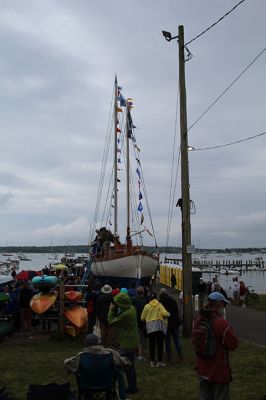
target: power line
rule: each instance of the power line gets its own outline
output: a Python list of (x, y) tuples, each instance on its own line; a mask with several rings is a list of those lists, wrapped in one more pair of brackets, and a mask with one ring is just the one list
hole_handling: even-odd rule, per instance
[(209, 110), (221, 99), (224, 95), (240, 78), (257, 60), (261, 55), (265, 52), (266, 48), (264, 48), (248, 65), (226, 88), (210, 105), (193, 123), (188, 129), (188, 131), (192, 129), (202, 118), (202, 117), (206, 115)]
[(173, 211), (173, 207), (175, 200), (175, 194), (176, 190), (177, 180), (179, 166), (180, 152), (180, 148), (179, 151), (177, 166), (176, 171), (175, 178), (174, 178), (175, 156), (176, 152), (177, 130), (178, 118), (179, 112), (178, 114), (179, 100), (179, 88), (178, 86), (177, 93), (176, 108), (175, 119), (174, 130), (173, 145), (172, 160), (171, 169), (170, 190), (168, 208), (167, 228), (166, 233), (166, 245), (164, 246), (168, 247), (171, 228), (171, 223)]
[(195, 148), (191, 147), (191, 150), (196, 151), (200, 151), (207, 150), (216, 149), (224, 147), (227, 147), (236, 144), (251, 140), (264, 135), (266, 134), (266, 132), (264, 132), (247, 138), (242, 139), (232, 142), (221, 145), (214, 146), (202, 148)]
[(202, 32), (196, 36), (184, 45), (186, 46), (190, 44), (191, 43), (196, 40), (207, 32), (215, 26), (220, 22), (226, 17), (230, 14), (241, 4), (246, 0), (241, 0), (229, 11), (221, 17), (215, 22), (210, 26)]

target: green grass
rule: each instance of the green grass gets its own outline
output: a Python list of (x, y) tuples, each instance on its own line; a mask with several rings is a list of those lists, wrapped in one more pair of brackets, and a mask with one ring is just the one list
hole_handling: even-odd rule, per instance
[(259, 302), (251, 301), (249, 305), (248, 303), (248, 307), (254, 309), (262, 311), (266, 311), (266, 296), (264, 293), (263, 295), (259, 295)]
[[(25, 399), (28, 385), (33, 383), (40, 384), (55, 382), (62, 383), (70, 379), (73, 390), (75, 386), (75, 379), (64, 371), (63, 362), (65, 358), (75, 354), (81, 349), (83, 345), (81, 340), (72, 341), (67, 339), (63, 341), (36, 341), (36, 339), (29, 339), (22, 341), (16, 341), (11, 338), (0, 344), (0, 383), (6, 383), (9, 391), (19, 399)], [(141, 393), (130, 398), (138, 400), (162, 399), (173, 400), (197, 400), (198, 380), (193, 368), (195, 359), (190, 340), (182, 340), (185, 360), (179, 364), (173, 362), (164, 369), (150, 368), (148, 362), (143, 363), (137, 362), (138, 385)], [(231, 355), (234, 380), (231, 386), (231, 400), (261, 400), (266, 393), (266, 349), (241, 342), (239, 349)]]

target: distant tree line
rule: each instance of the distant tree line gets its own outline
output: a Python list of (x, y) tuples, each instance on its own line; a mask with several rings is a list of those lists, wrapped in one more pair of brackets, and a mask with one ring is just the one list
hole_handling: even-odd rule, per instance
[[(10, 246), (8, 247), (0, 247), (0, 253), (51, 253), (51, 246)], [(260, 248), (256, 247), (254, 248), (250, 247), (248, 248), (236, 248), (214, 249), (196, 249), (196, 253), (202, 252), (211, 253), (246, 253), (266, 251), (266, 248)], [(72, 245), (71, 247), (67, 246), (52, 246), (52, 253), (59, 253), (63, 254), (70, 253), (79, 253), (84, 254), (88, 253), (89, 249), (89, 245)], [(150, 252), (157, 253), (181, 253), (182, 249), (179, 247), (175, 247), (167, 246), (169, 247), (164, 247), (144, 246), (144, 249)]]

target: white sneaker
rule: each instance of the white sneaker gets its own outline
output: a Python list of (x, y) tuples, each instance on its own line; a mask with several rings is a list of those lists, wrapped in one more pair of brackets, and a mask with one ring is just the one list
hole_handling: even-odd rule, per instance
[(166, 367), (168, 365), (165, 363), (161, 362), (157, 362), (156, 367), (158, 368), (162, 367)]
[(156, 367), (156, 364), (155, 363), (151, 361), (150, 363), (150, 367)]

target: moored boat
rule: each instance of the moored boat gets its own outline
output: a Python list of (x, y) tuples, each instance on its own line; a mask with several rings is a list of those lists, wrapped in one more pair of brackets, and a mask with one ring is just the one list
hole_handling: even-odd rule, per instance
[[(107, 137), (109, 141), (105, 148), (107, 152), (113, 141), (113, 171), (110, 167), (111, 176), (109, 182), (113, 181), (112, 190), (108, 189), (106, 204), (110, 204), (109, 209), (104, 206), (102, 221), (106, 220), (108, 228), (104, 227), (96, 231), (97, 235), (94, 242), (93, 237), (99, 212), (102, 190), (104, 184), (106, 163), (101, 173), (100, 182), (94, 220), (91, 232), (91, 241), (93, 245), (93, 257), (90, 268), (91, 273), (102, 282), (107, 281), (127, 285), (132, 281), (139, 283), (148, 283), (158, 268), (159, 257), (144, 250), (143, 245), (143, 233), (147, 234), (154, 238), (155, 246), (157, 246), (149, 206), (140, 157), (140, 150), (137, 144), (131, 112), (133, 107), (131, 98), (125, 99), (115, 77), (113, 112), (113, 124)], [(121, 167), (123, 151), (125, 156), (126, 218), (125, 228), (126, 236), (126, 242), (121, 244), (118, 226), (118, 217), (119, 209), (118, 205), (119, 185), (122, 179)], [(144, 200), (147, 207), (152, 233), (144, 226)], [(137, 193), (134, 192), (135, 187), (132, 175), (132, 161), (136, 162), (136, 181)], [(104, 153), (104, 163), (108, 159)], [(101, 245), (99, 251), (98, 240)]]

